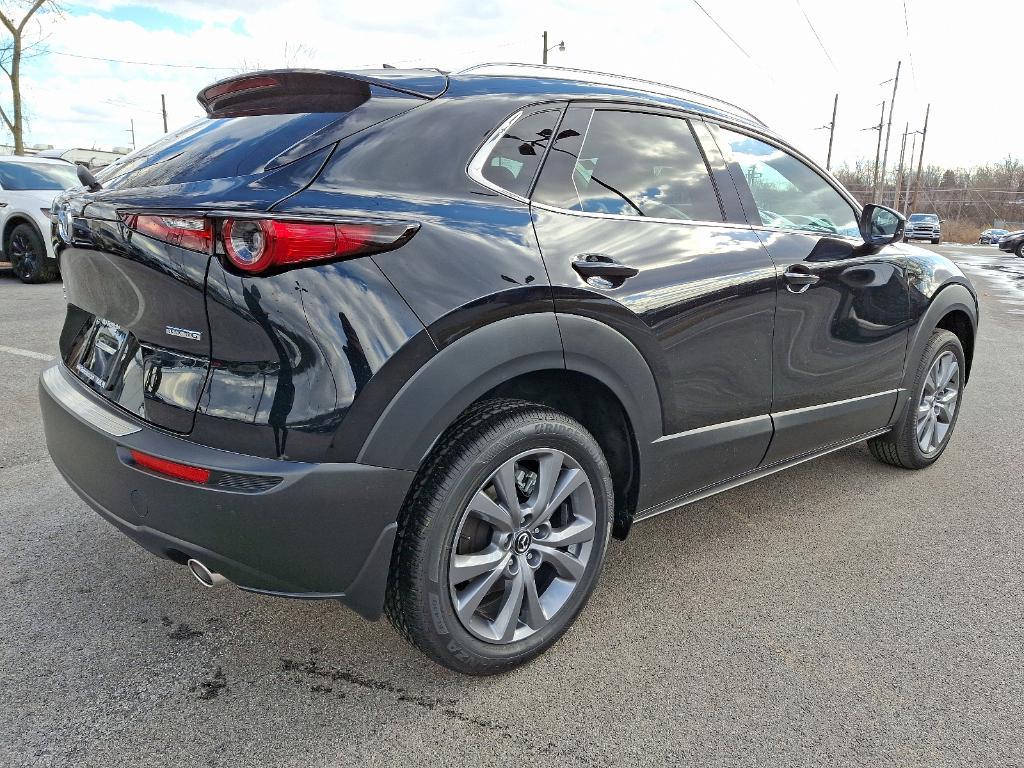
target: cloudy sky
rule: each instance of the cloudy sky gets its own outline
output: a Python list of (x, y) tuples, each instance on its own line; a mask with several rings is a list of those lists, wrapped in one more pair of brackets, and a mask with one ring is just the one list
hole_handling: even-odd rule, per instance
[(160, 94), (166, 95), (171, 130), (202, 116), (194, 96), (202, 86), (239, 71), (284, 66), (351, 68), (388, 64), (456, 69), (486, 61), (540, 62), (542, 30), (548, 29), (552, 44), (564, 39), (567, 50), (550, 52), (550, 63), (650, 78), (718, 96), (741, 104), (823, 163), (829, 132), (816, 129), (830, 121), (833, 93), (840, 92), (833, 165), (874, 155), (877, 133), (865, 129), (877, 123), (882, 100), (889, 100), (897, 61), (903, 60), (890, 153), (897, 154), (905, 123), (920, 129), (928, 101), (933, 105), (925, 161), (963, 166), (1024, 156), (1024, 100), (1020, 41), (1007, 42), (1007, 32), (1024, 29), (1024, 3), (1008, 0), (864, 0), (852, 4), (826, 0), (653, 0), (640, 3), (564, 0), (497, 2), (486, 0), (355, 2), (332, 0), (94, 0), (84, 3), (65, 2), (63, 15), (42, 17), (34, 32), (45, 37), (45, 52), (25, 63), (23, 90), (28, 118), (27, 143), (102, 147), (131, 144), (130, 122), (133, 118), (138, 147), (161, 135)]

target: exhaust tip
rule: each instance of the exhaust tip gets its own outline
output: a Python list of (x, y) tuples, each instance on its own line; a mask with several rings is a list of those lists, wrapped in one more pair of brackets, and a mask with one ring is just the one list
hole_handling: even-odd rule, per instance
[(186, 564), (194, 577), (204, 586), (208, 588), (214, 588), (227, 582), (226, 578), (222, 575), (216, 572), (212, 571), (200, 561), (195, 559), (189, 559)]

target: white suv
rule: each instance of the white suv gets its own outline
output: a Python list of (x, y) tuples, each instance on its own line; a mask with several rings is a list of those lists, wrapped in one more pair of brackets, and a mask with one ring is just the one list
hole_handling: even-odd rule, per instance
[(50, 209), (54, 197), (63, 190), (81, 186), (75, 166), (67, 161), (15, 156), (0, 156), (0, 268), (10, 268), (25, 283), (36, 283), (48, 281), (58, 276), (58, 265), (50, 238)]

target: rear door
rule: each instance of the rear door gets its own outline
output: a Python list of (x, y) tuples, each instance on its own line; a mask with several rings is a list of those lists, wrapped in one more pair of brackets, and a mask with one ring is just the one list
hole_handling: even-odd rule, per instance
[(758, 137), (725, 128), (712, 129), (727, 160), (752, 224), (777, 266), (779, 286), (774, 338), (772, 410), (776, 433), (764, 462), (770, 464), (881, 428), (887, 424), (895, 404), (906, 351), (910, 313), (906, 268), (891, 248), (874, 253), (864, 252), (858, 226), (858, 211), (828, 180), (795, 155)]
[(736, 191), (715, 185), (689, 119), (674, 114), (617, 107), (575, 105), (566, 110), (532, 196), (535, 229), (552, 284), (556, 312), (592, 316), (622, 332), (644, 354), (654, 374), (661, 400), (665, 437), (646, 449), (658, 471), (648, 475), (647, 501), (654, 505), (756, 467), (770, 440), (771, 341), (775, 304), (775, 269), (768, 255), (746, 223), (726, 221)]

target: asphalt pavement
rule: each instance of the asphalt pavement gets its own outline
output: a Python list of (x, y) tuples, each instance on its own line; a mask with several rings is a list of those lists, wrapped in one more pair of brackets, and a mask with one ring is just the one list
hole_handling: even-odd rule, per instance
[(432, 664), (401, 640), (386, 622), (368, 623), (334, 603), (275, 600), (230, 588), (203, 590), (182, 566), (150, 556), (104, 522), (70, 491), (46, 457), (35, 382), (54, 350), (64, 311), (61, 285), (26, 286), (0, 274), (0, 766), (338, 766), (351, 765), (596, 766), (657, 764), (771, 766), (1008, 766), (1024, 762), (1024, 489), (1021, 382), (1024, 371), (1024, 262), (990, 247), (941, 247), (965, 266), (982, 295), (982, 321), (972, 376), (952, 443), (941, 460), (927, 471), (909, 472), (876, 463), (862, 444), (638, 525), (625, 543), (614, 543), (598, 590), (575, 626), (553, 649), (523, 669), (490, 680), (463, 677)]

